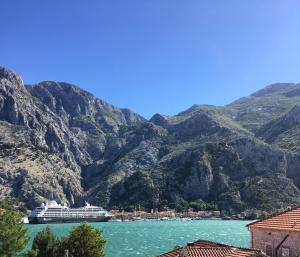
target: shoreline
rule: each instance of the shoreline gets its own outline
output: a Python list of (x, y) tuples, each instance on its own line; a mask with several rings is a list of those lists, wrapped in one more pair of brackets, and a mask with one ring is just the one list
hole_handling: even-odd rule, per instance
[[(93, 222), (83, 221), (84, 222), (95, 224), (112, 223), (125, 223), (130, 222), (128, 223), (137, 222), (135, 223), (142, 222), (149, 222), (153, 221), (158, 222), (167, 222), (184, 221), (194, 221), (192, 222), (199, 221), (225, 221), (223, 222), (230, 221), (241, 221), (245, 222), (246, 221), (252, 222), (255, 220), (247, 219), (232, 219), (212, 218), (206, 218), (196, 219), (180, 218), (177, 218), (173, 219), (146, 219), (134, 220), (128, 219), (122, 220), (116, 219), (112, 219), (108, 221), (104, 222)], [(21, 223), (24, 225), (35, 225), (33, 226), (40, 225), (56, 225), (75, 224), (80, 224), (82, 221), (80, 222), (66, 222), (58, 223), (60, 222), (50, 223)]]

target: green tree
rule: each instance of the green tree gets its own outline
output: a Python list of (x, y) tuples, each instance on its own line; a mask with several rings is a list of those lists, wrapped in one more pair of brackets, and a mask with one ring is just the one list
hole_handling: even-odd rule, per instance
[(211, 211), (218, 210), (218, 208), (217, 204), (211, 202), (209, 203), (206, 202), (201, 199), (197, 199), (199, 200), (196, 200), (192, 202), (190, 202), (190, 207), (194, 209), (196, 211), (210, 210)]
[(58, 241), (54, 235), (49, 227), (48, 226), (43, 230), (39, 232), (38, 232), (33, 241), (32, 247), (32, 251), (35, 253), (37, 257), (54, 257), (56, 254), (57, 249), (58, 245)]
[(5, 206), (1, 204), (0, 211), (0, 257), (14, 257), (19, 256), (20, 252), (24, 249), (30, 239), (27, 235), (27, 231), (20, 222), (22, 217), (20, 213), (16, 211), (11, 208), (5, 208)]
[(100, 229), (93, 228), (92, 226), (86, 223), (82, 223), (82, 224), (72, 230), (67, 238), (63, 239), (63, 244), (64, 249), (69, 251), (69, 256), (76, 257), (104, 257), (104, 249), (106, 241), (105, 240)]
[(206, 210), (207, 206), (206, 202), (205, 202), (201, 199), (197, 199), (199, 200), (196, 200), (192, 202), (190, 202), (190, 204), (191, 208), (192, 208), (196, 211), (201, 211)]

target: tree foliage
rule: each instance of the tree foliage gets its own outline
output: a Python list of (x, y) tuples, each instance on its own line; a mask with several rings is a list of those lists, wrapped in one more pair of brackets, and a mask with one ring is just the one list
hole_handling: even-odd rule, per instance
[(21, 218), (21, 214), (17, 211), (10, 207), (6, 208), (5, 205), (1, 204), (0, 211), (0, 257), (14, 257), (19, 256), (21, 251), (25, 248), (30, 238), (27, 236), (27, 231), (20, 222)]
[(80, 226), (76, 227), (71, 231), (69, 236), (65, 239), (63, 244), (65, 248), (69, 250), (69, 255), (73, 257), (104, 257), (104, 247), (106, 242), (104, 238), (100, 229), (94, 228), (90, 225), (86, 223), (82, 223)]
[(201, 199), (197, 199), (199, 200), (196, 200), (192, 202), (190, 202), (190, 207), (194, 209), (196, 211), (200, 211), (209, 210), (211, 211), (218, 210), (218, 206), (214, 203), (210, 203), (206, 202)]
[(82, 224), (74, 228), (67, 237), (64, 237), (60, 239), (56, 238), (52, 232), (49, 227), (46, 228), (37, 234), (33, 240), (32, 251), (29, 252), (26, 257), (65, 257), (67, 251), (69, 257), (104, 257), (104, 247), (106, 242), (102, 235), (102, 233), (100, 229), (93, 228), (92, 226), (86, 223), (82, 223)]
[(36, 253), (36, 257), (52, 257), (56, 255), (58, 245), (58, 241), (48, 226), (43, 230), (39, 232), (38, 232), (33, 241), (32, 248), (32, 252)]

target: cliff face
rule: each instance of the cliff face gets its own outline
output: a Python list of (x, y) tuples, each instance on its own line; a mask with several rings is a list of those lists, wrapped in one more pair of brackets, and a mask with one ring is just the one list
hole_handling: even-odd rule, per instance
[(216, 202), (220, 208), (241, 210), (247, 208), (272, 209), (300, 203), (300, 178), (299, 174), (300, 158), (298, 151), (298, 105), (300, 98), (300, 84), (275, 84), (224, 107), (197, 105), (175, 116), (155, 115), (148, 121), (130, 110), (117, 108), (96, 98), (89, 93), (71, 84), (47, 81), (34, 85), (24, 85), (18, 75), (4, 68), (0, 68), (0, 199), (13, 198), (30, 208), (50, 198), (73, 205), (83, 204), (84, 199), (103, 206), (120, 207), (139, 205), (148, 208), (176, 207), (180, 209), (189, 202), (200, 199), (210, 202)]
[(118, 109), (96, 98), (75, 86), (66, 83), (44, 82), (37, 85), (25, 86), (18, 75), (6, 69), (0, 68), (0, 113), (1, 125), (0, 148), (1, 160), (0, 171), (1, 197), (14, 197), (25, 203), (29, 208), (42, 201), (52, 198), (72, 204), (78, 203), (84, 200), (85, 195), (82, 186), (82, 167), (97, 161), (105, 160), (106, 155), (110, 156), (110, 152), (120, 148), (124, 144), (124, 140), (119, 137), (119, 131), (127, 127), (133, 127), (143, 122), (143, 118), (126, 109)]

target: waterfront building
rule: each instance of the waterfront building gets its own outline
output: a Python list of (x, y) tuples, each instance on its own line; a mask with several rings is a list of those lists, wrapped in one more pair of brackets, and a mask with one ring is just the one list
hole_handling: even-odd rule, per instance
[(274, 215), (268, 218), (254, 222), (249, 224), (248, 227), (251, 233), (251, 246), (261, 250), (271, 257), (295, 257), (299, 256), (300, 252), (300, 206)]
[(245, 248), (241, 248), (224, 244), (214, 242), (205, 240), (199, 240), (193, 243), (189, 243), (185, 246), (176, 248), (157, 257), (251, 257), (256, 257), (260, 256), (261, 257), (265, 256), (260, 250)]
[(170, 210), (150, 212), (141, 211), (127, 212), (123, 210), (110, 210), (110, 213), (117, 219), (129, 219), (129, 220), (135, 217), (139, 217), (143, 219), (162, 219), (169, 218), (167, 219), (182, 218), (219, 218), (221, 214), (220, 215), (220, 211), (205, 211), (191, 212), (193, 211), (187, 212), (175, 212), (175, 210)]

